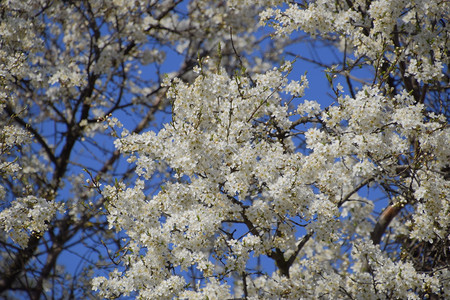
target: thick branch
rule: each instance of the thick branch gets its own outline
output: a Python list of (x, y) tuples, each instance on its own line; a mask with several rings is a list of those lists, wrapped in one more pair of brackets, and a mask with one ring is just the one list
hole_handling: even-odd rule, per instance
[(389, 205), (383, 212), (380, 216), (372, 232), (371, 233), (371, 239), (373, 242), (373, 244), (378, 244), (381, 242), (381, 238), (385, 231), (388, 226), (395, 216), (399, 213), (402, 208), (401, 206), (397, 205)]

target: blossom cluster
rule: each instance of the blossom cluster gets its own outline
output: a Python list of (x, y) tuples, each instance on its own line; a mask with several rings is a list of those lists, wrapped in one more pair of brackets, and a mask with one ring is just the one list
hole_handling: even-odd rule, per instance
[[(367, 64), (376, 66), (381, 62), (388, 62), (394, 65), (401, 60), (406, 60), (406, 68), (399, 65), (399, 72), (412, 76), (420, 82), (428, 83), (441, 78), (444, 66), (448, 60), (448, 43), (449, 27), (445, 18), (445, 14), (450, 8), (448, 1), (392, 1), (386, 0), (364, 1), (360, 0), (352, 1), (340, 1), (336, 3), (324, 0), (320, 0), (305, 4), (289, 3), (285, 9), (277, 8), (269, 8), (260, 14), (262, 24), (271, 24), (276, 30), (277, 34), (287, 35), (299, 29), (314, 37), (324, 36), (338, 43), (344, 42), (358, 60), (363, 57)], [(380, 53), (384, 53), (383, 60), (380, 60)]]
[(5, 209), (0, 212), (0, 228), (16, 243), (24, 249), (27, 245), (30, 235), (41, 236), (47, 230), (49, 222), (52, 220), (57, 212), (64, 213), (64, 207), (61, 203), (57, 203), (33, 196), (28, 196), (23, 198), (18, 198), (14, 200), (9, 208)]
[[(133, 292), (162, 298), (175, 296), (191, 298), (205, 297), (216, 298), (230, 297), (227, 285), (221, 278), (246, 272), (251, 252), (255, 256), (272, 256), (275, 248), (287, 260), (295, 254), (303, 239), (298, 221), (303, 222), (307, 233), (315, 235), (302, 250), (307, 259), (297, 259), (291, 267), (289, 279), (277, 273), (248, 278), (247, 294), (271, 297), (319, 297), (325, 294), (339, 296), (343, 289), (356, 297), (370, 297), (381, 291), (388, 293), (393, 289), (398, 297), (413, 297), (420, 290), (439, 291), (439, 284), (447, 275), (431, 277), (417, 272), (411, 264), (393, 261), (368, 241), (371, 225), (366, 218), (374, 208), (370, 201), (358, 195), (358, 188), (364, 181), (387, 182), (397, 177), (398, 159), (409, 156), (411, 139), (420, 140), (424, 150), (434, 155), (420, 157), (422, 166), (416, 171), (421, 180), (405, 177), (402, 182), (413, 186), (421, 203), (410, 223), (396, 225), (399, 232), (410, 232), (412, 237), (425, 240), (436, 235), (444, 239), (450, 224), (448, 204), (448, 183), (437, 171), (450, 153), (441, 148), (442, 143), (449, 143), (449, 132), (441, 115), (429, 120), (424, 117), (424, 106), (415, 104), (412, 96), (405, 92), (391, 98), (375, 87), (366, 86), (353, 98), (344, 95), (338, 99), (338, 104), (321, 111), (317, 103), (310, 101), (302, 102), (296, 110), (282, 103), (282, 93), (300, 97), (308, 81), (289, 82), (283, 71), (289, 69), (289, 64), (254, 77), (252, 82), (245, 76), (227, 76), (224, 70), (201, 68), (194, 83), (189, 84), (177, 79), (167, 83), (171, 85), (168, 95), (173, 98), (173, 118), (158, 133), (128, 134), (116, 141), (116, 146), (136, 164), (136, 173), (144, 180), (150, 178), (160, 164), (171, 169), (174, 182), (167, 182), (156, 195), (145, 195), (145, 181), (138, 180), (133, 188), (120, 184), (104, 188), (103, 194), (108, 200), (108, 218), (110, 226), (126, 232), (132, 242), (122, 260), (130, 267), (125, 271), (94, 279), (94, 288), (107, 297)], [(324, 125), (308, 129), (305, 134), (307, 146), (312, 151), (308, 156), (297, 152), (289, 135), (296, 130), (291, 118), (314, 117)], [(182, 271), (193, 267), (206, 280), (191, 290), (182, 274), (165, 269), (167, 265)], [(342, 256), (339, 245), (345, 242), (352, 244), (355, 236), (359, 237), (352, 253)], [(226, 229), (234, 224), (245, 224), (247, 231), (239, 238)], [(377, 285), (371, 285), (372, 276), (364, 270), (367, 258), (376, 275)], [(332, 267), (338, 260), (347, 267), (338, 272)], [(355, 282), (368, 283), (364, 291), (355, 286)], [(402, 275), (409, 280), (401, 284)], [(407, 201), (400, 196), (397, 202)], [(432, 194), (430, 184), (436, 189)]]
[[(63, 204), (57, 203), (38, 197), (29, 195), (25, 197), (18, 197), (12, 201), (10, 207), (3, 209), (0, 213), (0, 228), (3, 234), (10, 238), (23, 248), (25, 248), (31, 234), (39, 236), (46, 231), (48, 222), (52, 219), (58, 210), (63, 212)], [(0, 173), (2, 177), (20, 177), (22, 172), (27, 174), (28, 170), (23, 170), (20, 163), (17, 161), (17, 157), (13, 160), (8, 160), (12, 151), (18, 146), (23, 147), (30, 143), (32, 137), (26, 130), (14, 125), (5, 125), (0, 132)], [(0, 199), (3, 203), (5, 199), (5, 188), (0, 185)], [(33, 168), (30, 164), (27, 168)]]

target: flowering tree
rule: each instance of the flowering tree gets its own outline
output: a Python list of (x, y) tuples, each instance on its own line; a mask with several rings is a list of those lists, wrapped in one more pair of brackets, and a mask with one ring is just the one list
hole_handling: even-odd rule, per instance
[[(66, 296), (60, 286), (70, 280), (75, 283), (69, 292), (90, 295), (80, 276), (87, 274), (100, 297), (136, 296), (144, 299), (189, 298), (195, 299), (260, 298), (370, 298), (450, 298), (449, 248), (450, 244), (450, 153), (448, 52), (450, 32), (446, 17), (450, 4), (442, 1), (321, 1), (260, 1), (258, 8), (246, 1), (146, 1), (35, 1), (31, 6), (15, 0), (1, 6), (4, 19), (2, 30), (2, 128), (0, 139), (3, 185), (0, 196), (8, 203), (0, 213), (3, 253), (1, 289), (7, 295), (23, 290), (36, 299), (45, 292)], [(338, 50), (343, 60), (326, 65), (326, 74), (336, 102), (322, 109), (317, 101), (302, 99), (308, 78), (297, 75), (294, 62), (286, 61), (276, 67), (266, 68), (285, 46), (309, 37)], [(90, 267), (71, 277), (56, 266), (58, 256), (74, 242), (93, 248), (103, 245), (109, 250), (107, 260), (97, 257)], [(123, 124), (127, 113), (142, 119), (131, 132), (124, 128), (115, 143), (117, 150), (128, 156), (129, 167), (124, 171), (116, 166), (120, 153), (108, 150), (97, 141), (104, 128), (123, 126), (109, 115), (120, 112)], [(153, 64), (156, 75), (164, 60), (163, 53), (172, 47), (184, 56), (179, 72), (148, 79), (139, 72), (144, 64)], [(273, 47), (253, 58), (251, 49), (260, 42), (256, 33), (258, 20), (262, 26), (273, 26)], [(172, 118), (156, 130), (144, 131), (156, 112), (168, 105)], [(109, 153), (110, 158), (87, 161), (77, 152), (83, 149), (92, 154)], [(286, 49), (285, 56), (325, 64)], [(372, 76), (367, 80), (354, 76), (359, 68)], [(82, 183), (81, 167), (90, 178), (86, 187)], [(64, 193), (64, 184), (72, 188), (71, 197)], [(109, 260), (118, 265), (114, 271), (105, 263)]]
[[(119, 182), (103, 189), (110, 226), (128, 235), (121, 259), (124, 268), (94, 280), (94, 286), (103, 296), (110, 297), (137, 292), (141, 298), (166, 298), (175, 297), (199, 299), (255, 298), (347, 298), (356, 299), (450, 297), (448, 248), (450, 244), (449, 153), (447, 48), (449, 44), (449, 29), (443, 12), (449, 11), (448, 3), (436, 1), (317, 1), (285, 5), (278, 9), (269, 8), (261, 14), (261, 21), (274, 27), (276, 35), (288, 35), (297, 30), (342, 45), (343, 62), (328, 68), (328, 78), (336, 97), (335, 104), (322, 109), (316, 101), (300, 100), (298, 107), (293, 107), (294, 100), (302, 96), (308, 80), (291, 81), (286, 78), (293, 68), (289, 62), (262, 74), (249, 75), (239, 71), (231, 76), (215, 62), (200, 61), (195, 81), (189, 84), (177, 79), (166, 82), (172, 102), (172, 120), (157, 132), (130, 134), (125, 130), (115, 144), (135, 165), (139, 180), (131, 187)], [(146, 193), (146, 185), (158, 170), (166, 170), (171, 176), (155, 194)], [(372, 78), (356, 87), (351, 71), (358, 66), (372, 71)], [(275, 272), (256, 268), (252, 260), (263, 259), (274, 262)], [(380, 214), (374, 198), (385, 194), (386, 205)], [(345, 88), (337, 82), (341, 74), (349, 85)], [(303, 144), (310, 151), (300, 151)], [(296, 142), (298, 137), (306, 143)]]

